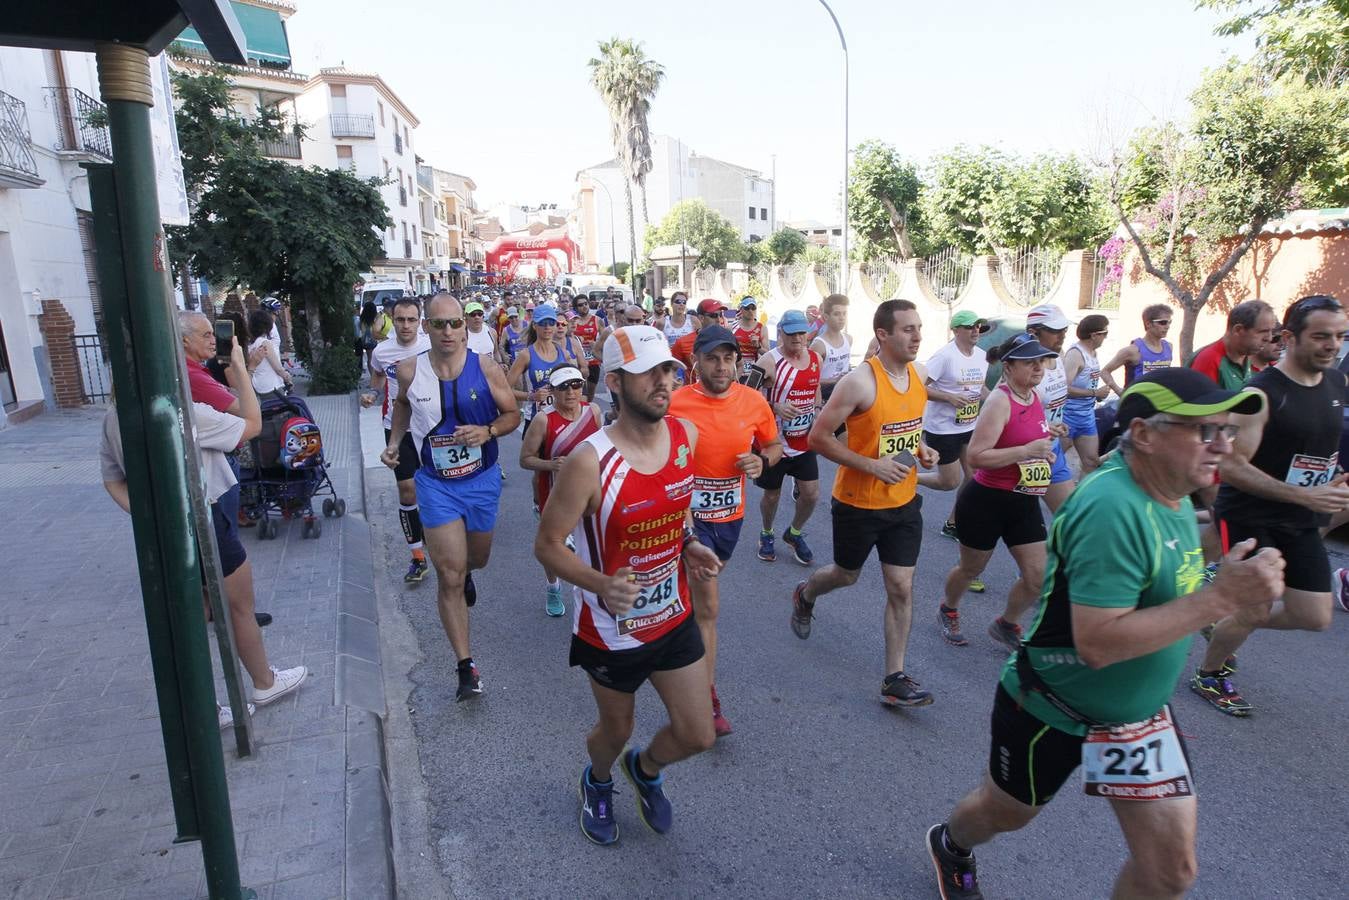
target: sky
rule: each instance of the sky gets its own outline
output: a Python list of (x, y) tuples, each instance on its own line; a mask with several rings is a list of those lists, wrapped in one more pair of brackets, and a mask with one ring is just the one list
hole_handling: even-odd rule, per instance
[[(424, 161), (474, 178), (480, 208), (499, 203), (572, 205), (576, 171), (612, 157), (606, 110), (589, 82), (587, 64), (601, 39), (635, 37), (666, 72), (649, 115), (652, 131), (677, 137), (698, 153), (777, 175), (778, 219), (837, 221), (843, 161), (843, 62), (838, 36), (820, 0), (705, 0), (652, 4), (628, 0), (448, 0), (295, 0), (299, 10), (287, 21), (295, 69), (307, 75), (334, 64), (378, 73), (421, 121), (414, 142)], [(919, 163), (958, 144), (995, 146), (1017, 155), (1048, 151), (1091, 156), (1133, 125), (1181, 113), (1203, 70), (1250, 49), (1236, 39), (1213, 36), (1216, 17), (1185, 0), (1034, 0), (1018, 3), (983, 0), (830, 0), (849, 44), (849, 143), (879, 138)]]

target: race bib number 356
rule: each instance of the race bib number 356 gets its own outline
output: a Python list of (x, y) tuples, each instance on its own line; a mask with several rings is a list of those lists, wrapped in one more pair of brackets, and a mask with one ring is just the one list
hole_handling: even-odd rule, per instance
[(727, 518), (740, 509), (743, 495), (743, 483), (741, 477), (719, 478), (711, 478), (697, 477), (695, 481), (691, 499), (691, 509), (694, 517), (704, 521), (715, 521)]
[(1082, 745), (1082, 761), (1085, 793), (1114, 799), (1146, 801), (1193, 795), (1192, 777), (1168, 706), (1147, 721), (1120, 726), (1091, 728)]

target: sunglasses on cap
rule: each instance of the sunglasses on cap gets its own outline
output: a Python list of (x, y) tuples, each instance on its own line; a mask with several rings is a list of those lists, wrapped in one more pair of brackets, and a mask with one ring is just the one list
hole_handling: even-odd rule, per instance
[(435, 330), (442, 330), (448, 327), (453, 330), (461, 329), (465, 324), (465, 318), (432, 318), (424, 320)]

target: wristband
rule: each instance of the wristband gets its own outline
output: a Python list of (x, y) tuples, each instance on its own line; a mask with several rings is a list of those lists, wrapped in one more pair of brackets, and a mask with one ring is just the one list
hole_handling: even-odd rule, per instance
[(687, 548), (688, 544), (698, 539), (694, 529), (686, 525), (684, 528), (683, 538), (681, 544), (681, 550)]

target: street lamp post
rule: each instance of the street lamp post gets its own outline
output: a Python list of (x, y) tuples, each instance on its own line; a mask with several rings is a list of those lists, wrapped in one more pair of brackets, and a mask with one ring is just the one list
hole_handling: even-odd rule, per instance
[(844, 143), (842, 201), (842, 256), (840, 264), (840, 292), (846, 295), (848, 290), (850, 271), (848, 252), (848, 232), (849, 228), (848, 215), (849, 206), (848, 199), (849, 157), (850, 148), (849, 139), (849, 74), (848, 51), (845, 37), (838, 19), (826, 0), (818, 0), (828, 13), (835, 26), (840, 40), (843, 56), (843, 139)]
[(612, 195), (604, 184), (599, 179), (592, 175), (590, 181), (592, 186), (597, 186), (603, 189), (608, 199), (610, 215), (611, 273), (616, 276), (615, 226)]

